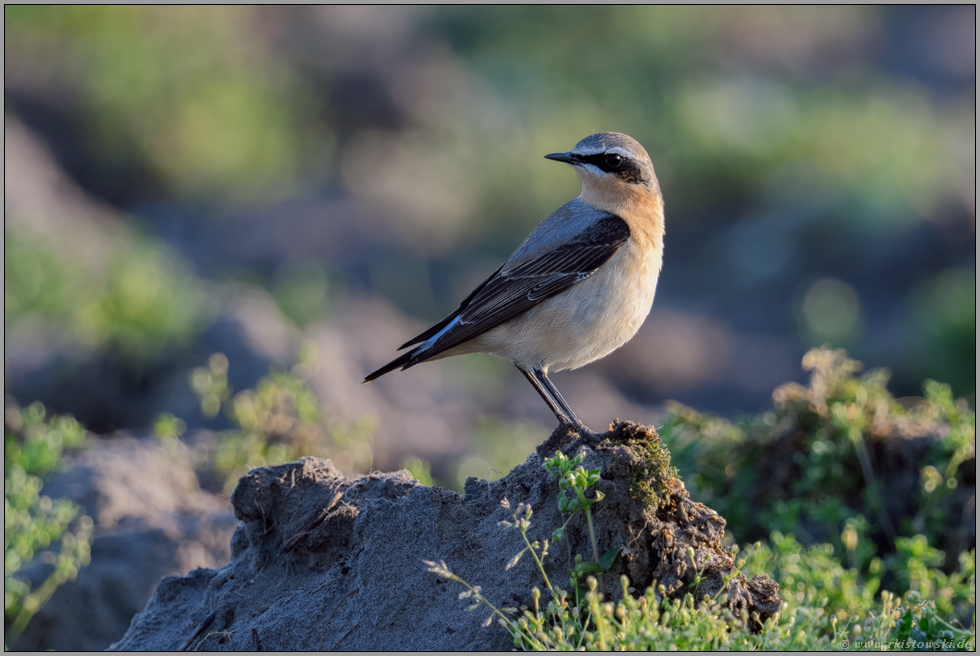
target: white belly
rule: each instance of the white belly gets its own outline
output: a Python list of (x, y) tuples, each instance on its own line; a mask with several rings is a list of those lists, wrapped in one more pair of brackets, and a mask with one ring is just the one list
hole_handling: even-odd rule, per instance
[(466, 345), (466, 351), (481, 351), (500, 356), (520, 365), (539, 366), (548, 371), (558, 371), (577, 368), (602, 357), (623, 345), (635, 335), (650, 311), (655, 293), (661, 262), (659, 249), (639, 249), (633, 241), (621, 249), (594, 275), (476, 338)]

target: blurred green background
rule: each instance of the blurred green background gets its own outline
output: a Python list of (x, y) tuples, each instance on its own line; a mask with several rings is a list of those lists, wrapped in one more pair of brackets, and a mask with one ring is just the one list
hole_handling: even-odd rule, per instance
[(229, 393), (252, 387), (275, 365), (293, 367), (304, 344), (318, 354), (311, 383), (324, 406), (348, 425), (374, 421), (374, 467), (393, 467), (412, 456), (473, 473), (497, 460), (473, 453), (507, 433), (543, 437), (551, 415), (508, 365), (479, 356), (432, 364), (360, 389), (360, 377), (388, 360), (400, 342), (448, 312), (553, 209), (579, 192), (573, 172), (541, 158), (599, 130), (625, 131), (644, 144), (654, 161), (667, 206), (666, 258), (654, 309), (639, 337), (614, 356), (556, 380), (587, 423), (599, 428), (616, 416), (652, 422), (668, 399), (725, 415), (768, 409), (775, 385), (805, 379), (798, 362), (809, 347), (829, 342), (872, 367), (890, 367), (895, 395), (920, 394), (925, 377), (949, 382), (955, 395), (975, 400), (975, 7), (505, 7), (9, 7), (5, 6), (5, 387), (21, 404), (41, 400), (56, 412), (71, 412), (91, 430), (146, 429), (162, 412), (173, 412), (192, 428), (228, 429), (234, 423), (202, 408), (188, 378), (216, 352), (227, 356)]

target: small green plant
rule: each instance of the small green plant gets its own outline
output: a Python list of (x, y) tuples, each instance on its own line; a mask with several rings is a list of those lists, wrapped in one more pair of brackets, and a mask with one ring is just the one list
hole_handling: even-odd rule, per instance
[[(80, 568), (89, 563), (89, 550), (93, 525), (89, 516), (80, 516), (82, 510), (66, 498), (54, 500), (41, 494), (43, 486), (42, 477), (62, 466), (64, 450), (82, 447), (86, 436), (84, 429), (70, 416), (48, 416), (42, 404), (36, 402), (25, 409), (9, 402), (5, 409), (4, 456), (4, 612), (13, 636), (19, 635), (36, 612), (44, 605), (59, 586), (75, 578)], [(35, 589), (20, 573), (23, 568), (35, 562), (51, 565), (53, 569)], [(50, 550), (51, 545), (61, 543), (57, 552)]]
[[(976, 645), (975, 630), (969, 631), (953, 625), (943, 618), (938, 607), (938, 602), (933, 600), (921, 600), (909, 593), (904, 600), (906, 605), (900, 609), (894, 624), (888, 632), (887, 641), (898, 649), (917, 650), (928, 649), (938, 651), (975, 651)], [(872, 633), (876, 639), (877, 634)]]
[[(491, 612), (484, 625), (489, 626), (496, 615), (499, 624), (507, 628), (517, 647), (529, 647), (535, 650), (546, 649), (547, 639), (542, 630), (547, 616), (556, 616), (566, 623), (572, 619), (573, 606), (569, 602), (567, 592), (553, 586), (543, 566), (543, 560), (548, 554), (550, 544), (548, 538), (542, 542), (529, 540), (527, 533), (531, 525), (532, 509), (529, 504), (522, 503), (512, 509), (509, 501), (505, 498), (500, 501), (501, 508), (510, 511), (512, 519), (500, 521), (500, 526), (507, 529), (515, 528), (520, 533), (525, 546), (507, 563), (506, 570), (515, 567), (526, 553), (531, 555), (551, 597), (546, 606), (546, 616), (541, 614), (540, 600), (541, 592), (536, 586), (532, 590), (534, 613), (525, 610), (522, 616), (516, 617), (519, 609), (507, 607), (498, 609), (483, 595), (479, 586), (473, 586), (453, 573), (444, 562), (423, 561), (431, 573), (461, 584), (467, 589), (459, 595), (461, 599), (473, 598), (474, 602), (469, 609), (474, 610), (482, 604), (488, 607)], [(578, 610), (576, 605), (573, 609), (577, 616)]]
[[(970, 531), (962, 521), (962, 505), (970, 496), (965, 476), (975, 455), (975, 414), (963, 400), (954, 400), (949, 386), (927, 380), (923, 399), (895, 399), (887, 390), (888, 371), (876, 369), (858, 377), (861, 364), (848, 358), (843, 350), (820, 348), (807, 352), (802, 365), (812, 373), (809, 386), (787, 383), (775, 389), (773, 410), (732, 422), (673, 403), (668, 405), (669, 415), (661, 432), (673, 453), (673, 460), (684, 473), (692, 498), (711, 506), (727, 519), (729, 531), (742, 541), (764, 539), (773, 531), (792, 532), (811, 545), (830, 541), (841, 554), (846, 550), (840, 539), (848, 525), (860, 523), (875, 542), (886, 546), (882, 556), (894, 551), (898, 539), (923, 533), (933, 546), (949, 548), (954, 554), (969, 546), (962, 538)], [(918, 489), (908, 490), (908, 477), (919, 479)], [(870, 564), (870, 554), (860, 556), (864, 567)], [(806, 532), (799, 530), (805, 517)]]
[[(963, 552), (960, 557), (960, 570), (950, 576), (934, 565), (943, 561), (943, 554), (923, 548), (924, 537), (909, 542), (886, 562), (873, 557), (869, 568), (845, 566), (831, 543), (804, 547), (791, 535), (774, 532), (767, 543), (758, 542), (748, 551), (742, 566), (747, 573), (767, 572), (780, 583), (780, 596), (784, 601), (782, 615), (809, 616), (810, 630), (816, 640), (811, 648), (844, 648), (907, 650), (926, 647), (925, 642), (945, 641), (947, 649), (969, 649), (975, 638), (975, 552)], [(914, 587), (902, 595), (880, 589), (882, 577), (890, 570), (916, 572)], [(871, 552), (874, 548), (864, 531), (854, 530), (853, 536), (841, 536), (849, 550)]]
[(153, 432), (154, 436), (160, 443), (165, 452), (173, 459), (178, 459), (187, 452), (186, 446), (180, 441), (180, 437), (186, 432), (186, 422), (171, 413), (164, 413), (157, 416), (154, 423)]
[[(522, 503), (513, 509), (508, 499), (501, 499), (500, 506), (511, 513), (511, 520), (504, 520), (499, 523), (502, 528), (518, 530), (525, 545), (508, 563), (505, 569), (510, 569), (518, 564), (525, 554), (530, 554), (550, 596), (543, 612), (540, 603), (541, 591), (536, 587), (532, 589), (534, 612), (527, 610), (518, 619), (513, 619), (517, 612), (515, 608), (498, 609), (483, 596), (479, 586), (473, 586), (453, 573), (444, 562), (424, 561), (430, 572), (461, 584), (466, 588), (459, 598), (474, 598), (473, 610), (483, 604), (492, 611), (485, 624), (490, 625), (495, 615), (500, 624), (507, 628), (518, 647), (542, 650), (549, 648), (552, 642), (546, 630), (550, 626), (556, 626), (564, 639), (581, 646), (587, 635), (587, 618), (582, 613), (583, 598), (578, 580), (588, 572), (600, 573), (609, 569), (620, 550), (619, 545), (599, 558), (590, 507), (604, 498), (603, 492), (597, 490), (592, 498), (586, 497), (587, 489), (599, 481), (601, 469), (586, 470), (582, 465), (582, 453), (570, 459), (560, 452), (543, 463), (544, 470), (558, 479), (561, 492), (559, 496), (559, 510), (568, 516), (563, 525), (552, 532), (550, 540), (533, 541), (528, 537), (533, 511), (530, 504)], [(579, 510), (585, 511), (595, 563), (584, 563), (579, 555), (575, 557), (575, 565), (569, 573), (574, 597), (571, 601), (568, 592), (552, 584), (543, 564), (548, 554), (551, 541), (561, 540), (570, 521)], [(596, 581), (594, 576), (588, 576), (589, 592), (584, 595), (584, 600), (596, 600)]]
[(407, 469), (416, 480), (422, 485), (431, 487), (434, 483), (431, 471), (431, 464), (425, 459), (415, 456), (410, 456), (405, 459), (402, 464), (402, 469)]
[[(334, 420), (321, 409), (309, 382), (315, 365), (315, 354), (310, 346), (300, 352), (300, 362), (288, 370), (273, 366), (269, 375), (261, 379), (254, 388), (233, 394), (227, 377), (229, 364), (224, 354), (216, 353), (209, 358), (207, 367), (197, 368), (191, 375), (191, 385), (201, 400), (201, 413), (212, 418), (222, 410), (236, 428), (218, 432), (218, 447), (205, 463), (224, 483), (226, 492), (231, 492), (240, 477), (253, 467), (283, 464), (304, 455), (312, 455), (331, 458), (340, 469), (346, 471), (364, 471), (370, 468), (373, 455), (371, 445), (372, 424), (366, 420), (351, 427)], [(158, 418), (158, 438), (166, 443), (173, 436), (174, 422), (164, 415)]]
[(556, 542), (562, 539), (566, 528), (576, 513), (581, 510), (585, 513), (594, 561), (590, 563), (577, 562), (572, 574), (572, 585), (577, 587), (577, 576), (589, 573), (598, 573), (601, 586), (601, 573), (608, 570), (621, 549), (621, 545), (616, 545), (600, 558), (590, 509), (592, 505), (602, 500), (605, 495), (599, 490), (595, 490), (594, 498), (586, 498), (587, 489), (599, 481), (601, 473), (600, 469), (585, 470), (581, 465), (584, 455), (581, 453), (569, 460), (560, 450), (554, 457), (545, 460), (543, 467), (549, 475), (558, 478), (561, 493), (558, 500), (560, 512), (568, 517), (562, 526), (553, 532), (552, 540)]

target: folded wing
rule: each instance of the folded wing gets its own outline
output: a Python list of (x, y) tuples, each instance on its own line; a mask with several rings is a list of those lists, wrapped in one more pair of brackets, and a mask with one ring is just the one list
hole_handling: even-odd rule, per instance
[(630, 236), (629, 228), (625, 221), (615, 215), (606, 215), (596, 221), (571, 241), (515, 265), (505, 264), (486, 280), (449, 316), (401, 347), (418, 346), (367, 377), (366, 382), (398, 367), (407, 368), (463, 343), (526, 311), (540, 302), (565, 290), (592, 275), (624, 245)]

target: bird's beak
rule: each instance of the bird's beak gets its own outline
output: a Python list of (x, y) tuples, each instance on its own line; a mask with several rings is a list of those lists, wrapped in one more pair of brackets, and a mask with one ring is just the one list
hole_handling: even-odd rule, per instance
[(545, 155), (545, 159), (563, 162), (575, 165), (580, 163), (580, 156), (571, 152), (566, 153), (556, 153)]

